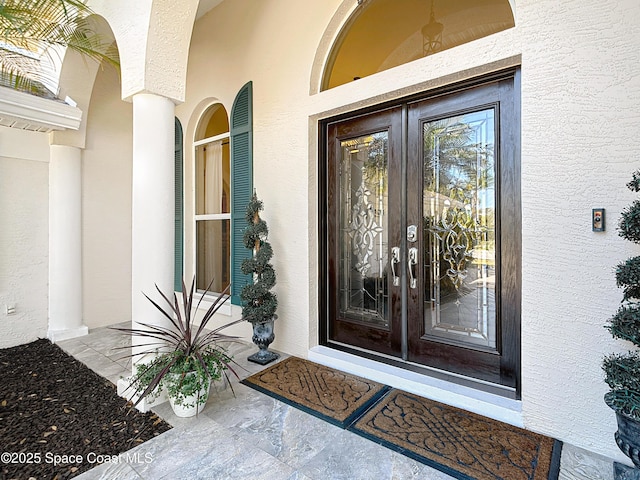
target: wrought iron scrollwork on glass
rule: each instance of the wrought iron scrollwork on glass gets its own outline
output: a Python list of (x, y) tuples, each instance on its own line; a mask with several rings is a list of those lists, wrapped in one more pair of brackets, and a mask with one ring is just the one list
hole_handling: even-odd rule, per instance
[(467, 266), (473, 259), (473, 250), (476, 243), (487, 229), (478, 225), (471, 213), (471, 207), (467, 204), (464, 209), (448, 209), (436, 224), (430, 225), (429, 230), (441, 243), (441, 256), (448, 264), (445, 274), (451, 281), (456, 290), (460, 288), (467, 276)]
[(387, 283), (388, 252), (387, 213), (387, 184), (388, 132), (384, 131), (341, 141), (340, 188), (340, 263), (339, 283), (340, 293), (340, 311), (345, 318), (386, 328), (388, 326), (387, 311), (388, 288)]
[(356, 270), (364, 277), (366, 276), (368, 271), (371, 267), (370, 262), (370, 258), (374, 252), (374, 245), (377, 235), (384, 230), (376, 221), (378, 216), (373, 205), (367, 200), (371, 192), (362, 183), (356, 191), (356, 201), (352, 207), (351, 219), (348, 232), (351, 239), (353, 252), (356, 256), (358, 261), (355, 266)]
[(496, 205), (494, 148), (495, 142), (493, 108), (424, 123), (424, 199), (425, 259), (425, 281), (430, 307), (425, 315), (426, 329), (434, 336), (488, 346), (495, 345), (495, 209)]

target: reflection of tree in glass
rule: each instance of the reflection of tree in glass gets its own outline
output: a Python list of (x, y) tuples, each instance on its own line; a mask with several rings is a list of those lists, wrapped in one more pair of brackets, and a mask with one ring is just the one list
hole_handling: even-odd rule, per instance
[(370, 137), (371, 142), (368, 146), (366, 159), (363, 166), (363, 183), (370, 187), (375, 187), (379, 194), (386, 192), (387, 186), (387, 168), (388, 162), (387, 158), (388, 152), (387, 133), (382, 134), (375, 134)]
[[(493, 250), (495, 242), (493, 236), (494, 218), (492, 193), (494, 185), (493, 158), (493, 144), (483, 142), (483, 131), (487, 127), (486, 122), (491, 121), (486, 114), (471, 114), (425, 123), (424, 128), (424, 194), (430, 205), (425, 205), (424, 217), (424, 229), (430, 232), (429, 241), (425, 243), (425, 255), (435, 254), (440, 266), (439, 280), (442, 296), (465, 293), (464, 282), (468, 274), (468, 265), (473, 259), (473, 249)], [(438, 252), (429, 252), (435, 242), (438, 246)]]
[(493, 144), (484, 144), (478, 140), (478, 130), (482, 126), (464, 122), (464, 117), (454, 117), (427, 123), (424, 127), (424, 152), (425, 172), (431, 172), (431, 176), (425, 174), (425, 190), (435, 192), (449, 196), (453, 195), (461, 200), (472, 200), (476, 189), (485, 189), (494, 186), (493, 163)]

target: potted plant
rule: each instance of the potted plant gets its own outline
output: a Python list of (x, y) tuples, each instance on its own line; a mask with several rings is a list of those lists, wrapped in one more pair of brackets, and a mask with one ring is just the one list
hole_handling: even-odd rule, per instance
[(229, 287), (217, 295), (203, 316), (199, 325), (195, 325), (196, 312), (208, 292), (208, 287), (202, 294), (194, 307), (195, 278), (188, 289), (182, 281), (181, 303), (177, 294), (173, 293), (173, 300), (156, 287), (167, 306), (162, 306), (145, 294), (145, 297), (171, 322), (169, 327), (138, 322), (145, 329), (131, 328), (114, 328), (125, 333), (141, 336), (152, 340), (144, 350), (131, 355), (142, 359), (136, 366), (136, 372), (131, 379), (129, 389), (133, 390), (136, 406), (143, 398), (155, 399), (164, 388), (175, 414), (181, 417), (193, 416), (202, 411), (207, 400), (211, 383), (224, 378), (228, 382), (227, 369), (237, 375), (230, 364), (234, 362), (221, 342), (231, 342), (236, 338), (219, 333), (224, 329), (243, 320), (240, 319), (209, 331), (205, 328), (227, 298)]
[[(603, 359), (603, 367), (606, 382), (611, 389), (605, 396), (605, 402), (615, 411), (618, 425), (618, 430), (615, 435), (616, 442), (621, 450), (630, 457), (636, 467), (640, 469), (640, 352), (638, 348), (640, 344), (640, 256), (635, 256), (618, 265), (616, 269), (616, 279), (618, 287), (623, 287), (623, 303), (615, 314), (609, 321), (606, 327), (614, 338), (622, 339), (632, 343), (636, 347), (625, 354), (610, 354)], [(623, 211), (619, 222), (618, 233), (622, 238), (640, 244), (640, 200), (637, 200)], [(640, 171), (633, 173), (633, 179), (626, 186), (635, 192), (640, 191)]]
[(242, 309), (242, 318), (253, 324), (253, 333), (252, 340), (259, 348), (258, 352), (247, 358), (250, 361), (264, 365), (277, 359), (279, 355), (268, 350), (268, 346), (272, 343), (275, 337), (273, 329), (274, 321), (278, 317), (275, 313), (277, 306), (277, 296), (270, 291), (276, 283), (275, 271), (269, 262), (273, 255), (272, 247), (267, 240), (268, 234), (268, 228), (266, 222), (260, 218), (259, 213), (263, 208), (263, 204), (254, 193), (246, 209), (246, 219), (248, 224), (245, 230), (243, 239), (246, 247), (252, 251), (252, 257), (242, 261), (241, 268), (242, 273), (252, 276), (253, 282), (246, 285), (241, 289)]

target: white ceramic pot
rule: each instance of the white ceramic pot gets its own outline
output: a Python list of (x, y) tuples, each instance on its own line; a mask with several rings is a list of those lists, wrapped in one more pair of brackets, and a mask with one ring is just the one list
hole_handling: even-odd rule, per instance
[[(173, 396), (169, 395), (169, 402), (176, 416), (184, 418), (194, 416), (200, 413), (204, 408), (209, 395), (211, 380), (208, 378), (206, 383), (197, 395), (186, 396), (179, 405)], [(192, 372), (186, 375), (196, 375)], [(200, 404), (197, 400), (200, 399)]]

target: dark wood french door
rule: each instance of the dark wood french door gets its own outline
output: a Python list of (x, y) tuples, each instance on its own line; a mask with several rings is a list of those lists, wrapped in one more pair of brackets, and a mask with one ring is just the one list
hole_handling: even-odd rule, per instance
[(327, 320), (326, 344), (394, 361), (412, 368), (423, 366), (434, 372), (444, 372), (452, 378), (470, 378), (502, 387), (509, 396), (517, 395), (519, 370), (520, 246), (520, 207), (518, 143), (519, 120), (514, 92), (514, 73), (485, 83), (423, 99), (408, 101), (386, 109), (326, 123), (325, 219), (323, 296)]
[(401, 292), (393, 279), (400, 276), (401, 217), (399, 200), (402, 194), (401, 158), (402, 154), (402, 108), (392, 108), (328, 126), (327, 172), (328, 240), (329, 299), (331, 340), (396, 357), (401, 356), (402, 327), (401, 320)]

